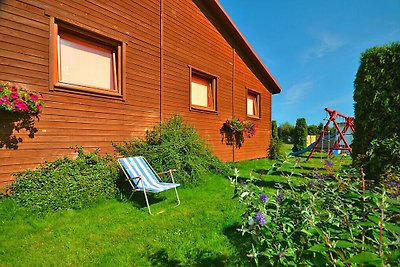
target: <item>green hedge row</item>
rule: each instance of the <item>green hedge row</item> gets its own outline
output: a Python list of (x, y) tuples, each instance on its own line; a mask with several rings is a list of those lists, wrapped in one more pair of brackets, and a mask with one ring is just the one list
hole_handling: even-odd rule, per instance
[(399, 179), (400, 173), (393, 167), (400, 166), (400, 146), (398, 142), (394, 144), (400, 134), (400, 43), (394, 43), (378, 47), (374, 47), (367, 50), (361, 55), (361, 61), (354, 84), (355, 86), (354, 96), (355, 106), (355, 129), (353, 147), (353, 155), (356, 165), (364, 167), (367, 177), (374, 180), (383, 179), (388, 176), (395, 176)]
[(77, 159), (71, 159), (66, 157), (50, 162), (45, 163), (35, 170), (27, 170), (16, 174), (16, 180), (12, 183), (10, 187), (12, 194), (10, 197), (15, 200), (22, 206), (31, 208), (40, 211), (47, 211), (72, 208), (80, 208), (88, 206), (100, 199), (114, 198), (117, 192), (116, 181), (119, 176), (119, 170), (112, 157), (108, 155), (104, 156), (98, 155), (98, 151), (86, 153), (81, 149), (77, 149)]

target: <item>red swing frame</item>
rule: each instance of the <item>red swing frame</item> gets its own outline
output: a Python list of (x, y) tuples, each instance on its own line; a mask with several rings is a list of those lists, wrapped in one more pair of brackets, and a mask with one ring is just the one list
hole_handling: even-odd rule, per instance
[[(339, 135), (332, 148), (328, 148), (329, 155), (331, 155), (333, 150), (347, 150), (351, 155), (352, 149), (347, 141), (344, 136), (349, 129), (354, 133), (355, 132), (354, 123), (354, 117), (348, 116), (340, 113), (335, 110), (330, 109), (325, 107), (325, 111), (329, 113), (329, 118), (322, 131), (315, 143), (308, 157), (307, 156), (307, 161), (309, 160), (323, 137), (325, 133), (328, 129), (332, 121)], [(336, 120), (338, 116), (344, 119), (346, 123), (344, 128), (341, 130)], [(345, 146), (339, 144), (343, 141)]]

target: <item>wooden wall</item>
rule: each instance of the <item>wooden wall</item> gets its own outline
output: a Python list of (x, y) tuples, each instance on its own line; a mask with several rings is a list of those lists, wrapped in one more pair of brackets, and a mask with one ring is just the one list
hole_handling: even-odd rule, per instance
[[(22, 140), (15, 151), (0, 147), (0, 186), (7, 184), (13, 179), (10, 173), (35, 167), (47, 160), (53, 160), (64, 155), (74, 155), (70, 147), (76, 145), (91, 149), (100, 148), (102, 152), (113, 152), (111, 142), (117, 142), (144, 135), (145, 131), (162, 119), (167, 119), (174, 113), (179, 113), (191, 124), (195, 126), (211, 146), (216, 155), (227, 161), (233, 161), (264, 157), (268, 146), (271, 126), (271, 94), (252, 72), (240, 50), (225, 31), (205, 8), (191, 0), (164, 0), (161, 5), (159, 0), (134, 1), (121, 0), (1, 0), (0, 5), (0, 80), (19, 84), (28, 89), (41, 92), (45, 100), (44, 113), (35, 125), (39, 130), (32, 139), (24, 132), (16, 133)], [(49, 30), (50, 16), (108, 35), (115, 36), (127, 42), (126, 57), (126, 100), (110, 99), (73, 92), (49, 91)], [(256, 135), (250, 139), (246, 138), (242, 149), (236, 149), (221, 142), (220, 129), (224, 121), (233, 116), (246, 119), (246, 88), (259, 92), (262, 98), (261, 119), (254, 120), (258, 126)], [(218, 77), (217, 101), (217, 113), (190, 111), (189, 86), (189, 66), (208, 72)]]
[[(172, 0), (164, 0), (163, 61), (164, 66), (162, 108), (163, 116), (168, 117), (171, 113), (178, 112), (184, 115), (185, 119), (195, 126), (212, 147), (214, 153), (222, 159), (228, 161), (234, 161), (264, 157), (266, 156), (271, 130), (271, 94), (253, 73), (249, 67), (242, 58), (240, 51), (227, 33), (217, 25), (213, 24), (214, 20), (211, 13), (200, 4), (195, 4), (200, 1), (184, 0), (180, 1)], [(217, 100), (217, 113), (190, 110), (189, 89), (189, 65), (218, 77)], [(252, 120), (258, 125), (256, 135), (251, 138), (246, 138), (243, 146), (239, 149), (221, 142), (220, 128), (225, 121), (233, 117)], [(247, 118), (246, 103), (247, 89), (251, 89), (260, 93), (262, 98), (261, 119), (253, 119)]]
[[(0, 5), (0, 80), (17, 83), (29, 89), (42, 92), (45, 99), (44, 111), (39, 121), (35, 125), (39, 130), (33, 139), (28, 138), (26, 133), (19, 134), (23, 139), (17, 150), (0, 149), (0, 186), (6, 184), (12, 179), (9, 173), (35, 167), (46, 160), (52, 160), (63, 155), (70, 155), (74, 152), (68, 147), (77, 145), (87, 148), (100, 148), (102, 152), (113, 152), (111, 141), (119, 142), (134, 136), (142, 136), (146, 128), (151, 128), (160, 118), (160, 5), (158, 0), (137, 1), (109, 0), (84, 1), (76, 0), (1, 0)], [(126, 101), (116, 100), (80, 94), (55, 91), (49, 92), (49, 25), (50, 15), (81, 26), (88, 29), (94, 29), (101, 33), (116, 36), (127, 41)]]

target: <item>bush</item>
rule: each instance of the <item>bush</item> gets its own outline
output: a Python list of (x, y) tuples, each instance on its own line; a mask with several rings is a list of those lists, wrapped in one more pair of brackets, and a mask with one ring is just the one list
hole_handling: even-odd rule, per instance
[(393, 181), (400, 182), (400, 140), (398, 135), (394, 134), (392, 137), (383, 139), (374, 139), (371, 143), (370, 149), (366, 151), (366, 159), (364, 165), (365, 168), (369, 170), (370, 173), (381, 174), (377, 178), (381, 181), (388, 183)]
[(224, 164), (213, 155), (210, 149), (206, 144), (199, 136), (196, 129), (183, 122), (182, 117), (174, 114), (170, 119), (157, 125), (151, 130), (147, 131), (144, 139), (136, 139), (124, 142), (122, 145), (118, 144), (114, 144), (115, 149), (124, 156), (128, 156), (143, 155), (157, 172), (170, 169), (178, 170), (174, 174), (175, 181), (184, 184), (195, 184), (201, 181), (209, 170), (213, 170), (225, 174), (228, 170), (226, 165)]
[(99, 156), (97, 151), (86, 154), (81, 148), (76, 150), (78, 154), (77, 159), (71, 159), (67, 157), (50, 162), (44, 164), (35, 170), (28, 170), (15, 174), (16, 180), (11, 184), (9, 188), (12, 192), (10, 197), (16, 200), (21, 206), (28, 207), (43, 212), (64, 209), (75, 209), (89, 206), (100, 199), (114, 198), (117, 191), (116, 182), (118, 178), (118, 168), (111, 156)]
[[(253, 177), (245, 181), (236, 182), (239, 175), (237, 171), (236, 178), (231, 180), (235, 187), (235, 195), (244, 205), (246, 210), (242, 217), (242, 225), (240, 230), (253, 246), (249, 256), (257, 265), (268, 266), (351, 266), (361, 264), (369, 266), (398, 266), (400, 258), (400, 249), (398, 240), (400, 231), (398, 224), (400, 210), (399, 208), (400, 200), (388, 197), (386, 189), (382, 187), (378, 187), (368, 190), (364, 189), (360, 180), (353, 174), (349, 173), (342, 175), (330, 173), (323, 175), (319, 173), (303, 182), (294, 183), (288, 175), (288, 186), (278, 185), (275, 195), (268, 195), (259, 187), (255, 185), (255, 181)], [(332, 162), (327, 160), (327, 166), (331, 168)]]
[(308, 134), (307, 125), (305, 118), (299, 118), (298, 120), (297, 118), (296, 125), (294, 131), (293, 145), (294, 144), (292, 151), (295, 152), (300, 150), (306, 147), (307, 145), (307, 132)]
[[(392, 138), (393, 134), (400, 134), (400, 118), (399, 114), (400, 100), (400, 43), (394, 43), (380, 47), (374, 47), (365, 51), (362, 55), (360, 64), (354, 84), (355, 88), (354, 94), (355, 108), (355, 129), (353, 146), (353, 158), (357, 167), (363, 167), (368, 178), (373, 179), (377, 179), (384, 176), (385, 170), (378, 167), (386, 165), (385, 160), (390, 157), (391, 152), (388, 150), (378, 150), (371, 148), (373, 140), (380, 143)], [(366, 156), (367, 151), (372, 151), (373, 149), (375, 153), (386, 153), (384, 154), (376, 154), (375, 157)], [(391, 161), (395, 166), (400, 166), (400, 160), (396, 160), (395, 162)]]
[(268, 151), (268, 157), (271, 159), (277, 159), (281, 156), (282, 156), (281, 148), (282, 146), (282, 142), (279, 137), (278, 132), (278, 128), (277, 123), (276, 121), (272, 121), (272, 136), (270, 145)]
[(293, 142), (294, 128), (294, 126), (287, 122), (285, 122), (278, 127), (278, 133), (280, 138), (283, 142), (288, 144)]

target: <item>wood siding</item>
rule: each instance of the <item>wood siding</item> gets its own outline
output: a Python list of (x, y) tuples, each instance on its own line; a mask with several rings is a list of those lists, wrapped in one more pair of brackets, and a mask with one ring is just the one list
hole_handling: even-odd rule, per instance
[[(207, 9), (199, 1), (185, 0), (150, 0), (144, 1), (110, 0), (2, 0), (0, 4), (0, 80), (18, 84), (30, 90), (42, 92), (45, 100), (44, 112), (35, 125), (39, 131), (30, 139), (25, 131), (15, 134), (23, 140), (15, 150), (0, 148), (0, 186), (7, 184), (13, 179), (10, 173), (34, 167), (65, 155), (73, 156), (72, 146), (82, 146), (89, 149), (100, 148), (102, 152), (113, 152), (112, 142), (121, 142), (130, 138), (143, 136), (144, 132), (162, 119), (166, 119), (175, 113), (181, 114), (190, 124), (194, 125), (211, 146), (216, 155), (226, 161), (234, 161), (265, 157), (271, 131), (271, 94), (255, 75), (240, 48)], [(49, 65), (49, 28), (51, 17), (70, 23), (84, 29), (108, 36), (114, 36), (126, 43), (126, 77), (125, 100), (113, 99), (70, 91), (50, 91), (49, 83), (51, 71)], [(242, 148), (238, 149), (221, 142), (220, 129), (224, 121), (232, 117), (246, 118), (246, 98), (248, 88), (261, 94), (261, 118), (253, 121), (258, 125), (256, 136), (246, 139)], [(217, 112), (210, 112), (190, 110), (189, 66), (217, 77)]]

